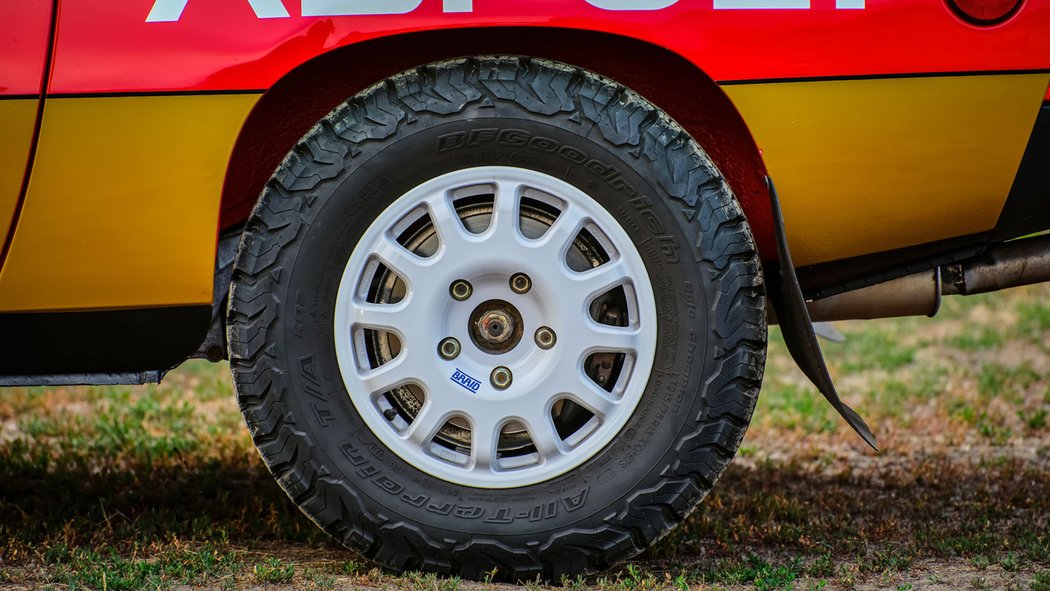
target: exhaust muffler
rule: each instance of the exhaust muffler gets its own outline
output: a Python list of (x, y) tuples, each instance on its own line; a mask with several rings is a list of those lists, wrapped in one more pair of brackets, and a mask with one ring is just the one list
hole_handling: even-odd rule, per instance
[(972, 259), (895, 279), (867, 287), (808, 302), (807, 306), (812, 322), (915, 316), (934, 316), (939, 309), (942, 295), (973, 295), (1014, 287), (1050, 281), (1050, 234), (995, 245), (982, 255)]

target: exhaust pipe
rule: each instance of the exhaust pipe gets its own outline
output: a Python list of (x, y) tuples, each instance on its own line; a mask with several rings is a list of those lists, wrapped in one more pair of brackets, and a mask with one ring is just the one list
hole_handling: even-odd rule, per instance
[(932, 317), (939, 311), (941, 295), (941, 270), (937, 268), (932, 271), (914, 274), (867, 287), (808, 302), (807, 307), (813, 322), (826, 322), (843, 320), (870, 319), (923, 315)]
[[(1014, 287), (1050, 281), (1050, 234), (1008, 242), (994, 246), (979, 257), (821, 299), (807, 302), (807, 307), (812, 321), (817, 322), (909, 316), (934, 316), (940, 308), (941, 295), (973, 295)], [(770, 318), (771, 323), (776, 323), (776, 318)]]
[(943, 274), (943, 293), (949, 295), (974, 295), (1014, 287), (1050, 281), (1050, 233), (1031, 238), (1004, 243), (991, 249), (983, 255), (961, 263), (945, 266)]

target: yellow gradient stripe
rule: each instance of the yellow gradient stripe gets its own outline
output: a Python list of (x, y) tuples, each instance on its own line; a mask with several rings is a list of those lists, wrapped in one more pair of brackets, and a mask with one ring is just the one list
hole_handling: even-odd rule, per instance
[(258, 95), (209, 95), (47, 99), (41, 135), (27, 196), (8, 258), (0, 274), (0, 312), (106, 309), (211, 304), (218, 219), (222, 185), (234, 142)]
[(16, 99), (0, 100), (0, 245), (6, 239), (17, 203), (25, 171), (36, 119), (38, 100), (34, 99)]
[(1050, 79), (1048, 74), (1021, 74), (748, 84), (723, 87), (752, 132), (781, 198), (793, 258), (799, 266), (879, 252), (989, 230), (994, 226), (1008, 194)]
[[(724, 87), (753, 133), (781, 194), (793, 253), (799, 266), (888, 250), (992, 229), (1001, 211), (1046, 89), (1050, 74), (910, 78), (736, 85)], [(0, 311), (76, 310), (208, 304), (211, 300), (215, 242), (222, 183), (235, 139), (258, 94), (48, 99), (29, 192), (6, 264), (0, 272)], [(7, 192), (0, 191), (0, 208), (9, 207)], [(0, 111), (0, 121), (15, 120)]]

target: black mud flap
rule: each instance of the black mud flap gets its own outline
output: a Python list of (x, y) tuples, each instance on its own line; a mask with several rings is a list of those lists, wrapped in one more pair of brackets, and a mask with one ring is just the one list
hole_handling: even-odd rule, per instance
[(789, 251), (780, 204), (772, 179), (766, 177), (771, 199), (772, 211), (779, 256), (779, 273), (767, 273), (767, 294), (777, 316), (787, 348), (801, 370), (854, 430), (874, 449), (878, 451), (876, 439), (863, 419), (840, 399), (826, 366)]

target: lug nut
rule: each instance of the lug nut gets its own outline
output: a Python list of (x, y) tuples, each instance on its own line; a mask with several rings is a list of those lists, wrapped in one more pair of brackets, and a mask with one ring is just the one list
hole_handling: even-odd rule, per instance
[(440, 342), (438, 346), (438, 352), (441, 357), (446, 360), (453, 360), (461, 353), (461, 346), (458, 340), (452, 337), (447, 337)]
[(450, 293), (453, 298), (458, 301), (465, 301), (471, 297), (473, 289), (470, 283), (464, 280), (455, 280), (450, 286)]
[(539, 328), (535, 333), (535, 341), (538, 346), (543, 349), (550, 349), (556, 344), (556, 335), (553, 330), (545, 326)]
[(517, 273), (510, 278), (510, 287), (516, 294), (525, 294), (530, 290), (532, 285), (529, 276), (523, 273)]
[(493, 370), (490, 377), (490, 381), (493, 387), (502, 390), (510, 386), (512, 382), (512, 373), (508, 368), (501, 366)]

